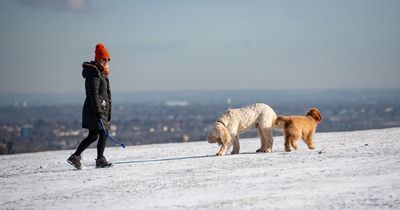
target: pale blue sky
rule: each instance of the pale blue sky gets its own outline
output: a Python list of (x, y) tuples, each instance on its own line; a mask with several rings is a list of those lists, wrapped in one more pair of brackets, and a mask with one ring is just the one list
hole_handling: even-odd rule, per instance
[(177, 0), (110, 1), (72, 0), (20, 0), (16, 1), (3, 1), (0, 10), (0, 72), (0, 94), (27, 93), (61, 93), (82, 91), (84, 87), (81, 75), (81, 62), (93, 59), (95, 43), (104, 42), (111, 53), (111, 86), (113, 91), (172, 90), (289, 89), (366, 88), (400, 88), (400, 0), (341, 0), (337, 1), (315, 0), (246, 1), (230, 0), (203, 0), (199, 1)]

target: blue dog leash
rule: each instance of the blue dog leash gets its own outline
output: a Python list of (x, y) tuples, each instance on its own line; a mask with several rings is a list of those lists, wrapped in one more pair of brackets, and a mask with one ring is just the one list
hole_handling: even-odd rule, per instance
[(125, 144), (119, 142), (113, 139), (110, 134), (109, 134), (105, 128), (103, 121), (100, 119), (101, 127), (104, 132), (107, 136), (107, 138), (111, 139), (114, 143), (119, 145), (123, 148), (125, 148)]

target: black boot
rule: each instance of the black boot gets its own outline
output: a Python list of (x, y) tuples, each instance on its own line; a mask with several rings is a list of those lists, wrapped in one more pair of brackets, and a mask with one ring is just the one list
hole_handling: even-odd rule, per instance
[(100, 156), (102, 157), (96, 159), (96, 168), (100, 168), (109, 167), (113, 166), (113, 164), (108, 162), (104, 156)]
[(82, 166), (80, 160), (81, 160), (81, 156), (72, 154), (67, 160), (68, 163), (72, 165), (76, 168), (80, 170), (81, 168), (82, 170)]

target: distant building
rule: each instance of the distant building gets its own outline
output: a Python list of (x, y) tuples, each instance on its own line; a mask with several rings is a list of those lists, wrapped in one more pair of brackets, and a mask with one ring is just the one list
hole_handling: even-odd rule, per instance
[(177, 107), (184, 107), (189, 105), (188, 101), (167, 101), (166, 104), (168, 106), (175, 107), (179, 106)]
[(21, 136), (24, 138), (28, 138), (32, 137), (33, 126), (28, 124), (24, 125), (23, 124), (21, 131)]

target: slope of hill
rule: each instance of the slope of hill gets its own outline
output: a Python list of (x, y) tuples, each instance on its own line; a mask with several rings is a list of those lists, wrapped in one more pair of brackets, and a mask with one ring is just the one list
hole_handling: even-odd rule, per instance
[(161, 144), (141, 146), (133, 146), (123, 149), (115, 147), (106, 149), (106, 156), (115, 163), (114, 167), (106, 169), (94, 169), (94, 159), (97, 152), (93, 149), (86, 150), (83, 157), (84, 170), (74, 170), (65, 160), (73, 151), (59, 151), (0, 156), (0, 209), (87, 209), (91, 208), (102, 209), (383, 209), (398, 209), (400, 205), (400, 128), (389, 129), (328, 133), (316, 133), (316, 150), (308, 150), (302, 142), (299, 149), (290, 153), (283, 152), (283, 137), (275, 137), (274, 152), (269, 154), (259, 154), (255, 152), (259, 145), (259, 139), (241, 139), (241, 154), (222, 157), (214, 156), (219, 146), (204, 142)]

